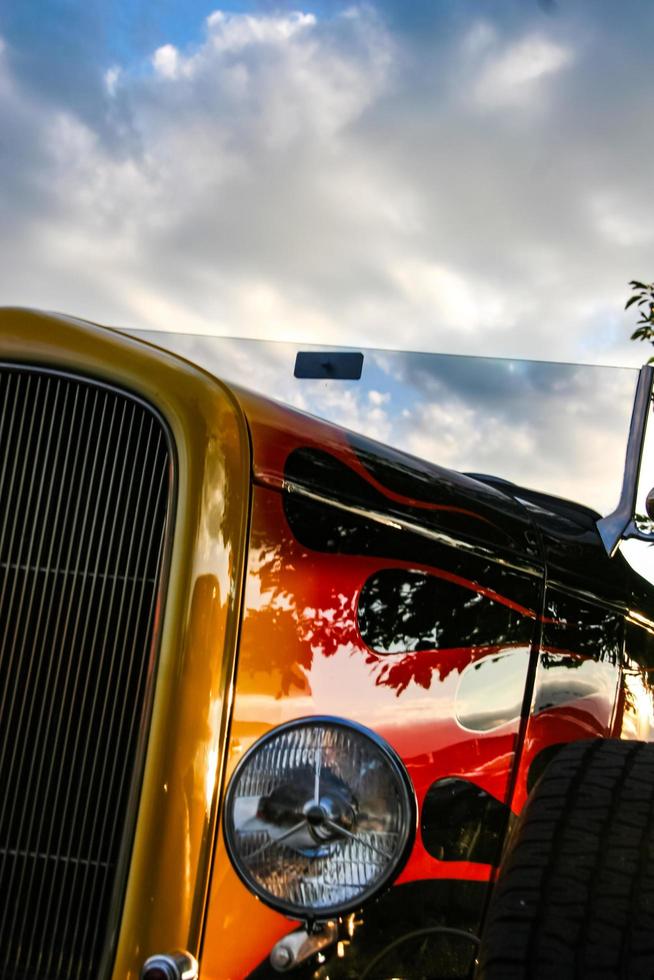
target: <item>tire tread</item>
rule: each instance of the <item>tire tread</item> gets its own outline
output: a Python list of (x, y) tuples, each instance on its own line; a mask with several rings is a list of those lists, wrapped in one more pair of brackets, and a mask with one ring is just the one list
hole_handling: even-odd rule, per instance
[(488, 910), (477, 976), (481, 980), (546, 980), (597, 980), (654, 978), (654, 744), (613, 740), (586, 740), (565, 745), (550, 763), (529, 798), (516, 827)]

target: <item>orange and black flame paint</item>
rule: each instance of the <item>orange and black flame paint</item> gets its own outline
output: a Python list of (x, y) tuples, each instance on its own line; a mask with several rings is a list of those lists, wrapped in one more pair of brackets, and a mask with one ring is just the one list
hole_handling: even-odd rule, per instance
[[(368, 726), (390, 742), (404, 762), (418, 799), (418, 830), (411, 855), (391, 891), (362, 912), (340, 950), (311, 976), (360, 977), (374, 951), (396, 941), (385, 969), (397, 971), (417, 949), (401, 935), (434, 925), (428, 955), (452, 960), (452, 976), (465, 976), (474, 948), (435, 931), (439, 923), (479, 932), (486, 892), (496, 873), (510, 814), (519, 812), (540, 766), (557, 745), (591, 735), (620, 734), (635, 709), (619, 683), (625, 662), (625, 615), (617, 611), (616, 594), (626, 611), (629, 602), (627, 577), (617, 585), (597, 540), (571, 519), (566, 538), (541, 508), (540, 523), (513, 497), (483, 483), (418, 461), (310, 418), (241, 394), (253, 441), (254, 486), (247, 579), (230, 744), (229, 769), (261, 734), (283, 721), (314, 714), (340, 715)], [(206, 930), (213, 940), (204, 948), (221, 952), (215, 976), (268, 975), (269, 949), (293, 924), (258, 903), (235, 877), (220, 840)], [(573, 583), (545, 589), (547, 560), (553, 556), (553, 575), (562, 577), (555, 562), (574, 551), (597, 563), (598, 592), (613, 590), (610, 609), (601, 594), (580, 600)], [(641, 653), (634, 669), (641, 679), (652, 647), (641, 639)], [(247, 944), (233, 939), (242, 922), (249, 923)]]

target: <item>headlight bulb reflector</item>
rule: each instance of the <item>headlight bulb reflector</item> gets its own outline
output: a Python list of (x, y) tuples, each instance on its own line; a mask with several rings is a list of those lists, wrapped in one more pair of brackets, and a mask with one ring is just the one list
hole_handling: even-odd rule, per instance
[(369, 730), (337, 718), (323, 717), (292, 721), (269, 732), (246, 753), (230, 781), (224, 809), (224, 834), (231, 861), (247, 887), (271, 907), (290, 916), (307, 920), (325, 920), (357, 908), (382, 889), (400, 872), (413, 840), (416, 808), (413, 791), (404, 767), (390, 746)]

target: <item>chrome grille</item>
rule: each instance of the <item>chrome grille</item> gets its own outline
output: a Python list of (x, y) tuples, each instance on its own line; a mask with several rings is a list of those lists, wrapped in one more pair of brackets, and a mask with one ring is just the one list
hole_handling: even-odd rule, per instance
[(166, 432), (154, 412), (135, 398), (91, 381), (44, 370), (0, 365), (0, 787), (0, 977), (10, 979), (97, 978), (122, 886), (118, 870), (131, 840), (133, 803), (138, 789), (141, 748), (147, 719), (153, 666), (155, 622), (170, 489), (171, 458)]

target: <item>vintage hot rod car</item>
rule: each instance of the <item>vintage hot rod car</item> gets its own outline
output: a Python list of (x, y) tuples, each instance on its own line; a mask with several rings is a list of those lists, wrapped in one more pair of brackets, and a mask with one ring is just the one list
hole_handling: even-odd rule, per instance
[(197, 366), (124, 334), (60, 316), (6, 309), (0, 313), (0, 973), (2, 980), (264, 978), (287, 972), (296, 978), (466, 977), (507, 978), (654, 976), (654, 722), (651, 673), (654, 668), (654, 597), (647, 576), (632, 569), (619, 549), (623, 537), (648, 538), (647, 516), (635, 510), (642, 448), (650, 408), (652, 370), (642, 369), (634, 410), (620, 507), (606, 519), (584, 506), (487, 476), (463, 476), (220, 382)]

